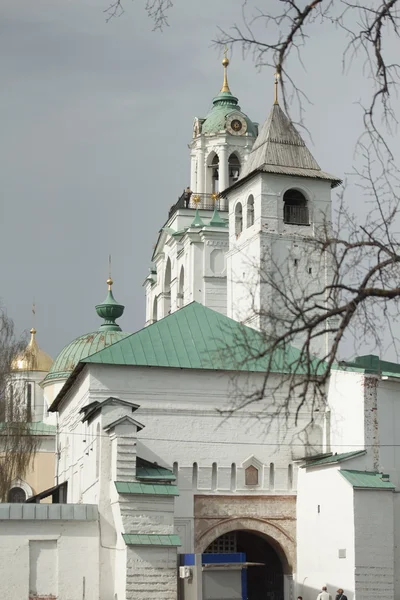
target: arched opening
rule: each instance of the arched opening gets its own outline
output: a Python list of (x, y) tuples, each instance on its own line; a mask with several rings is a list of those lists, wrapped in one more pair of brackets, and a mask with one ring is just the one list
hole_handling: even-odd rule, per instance
[(288, 189), (283, 196), (284, 204), (284, 221), (286, 224), (303, 225), (309, 225), (309, 213), (307, 204), (307, 200), (303, 194), (303, 193), (295, 189)]
[(235, 229), (236, 237), (239, 237), (243, 229), (243, 222), (242, 205), (239, 201), (236, 205), (235, 210)]
[(164, 316), (166, 316), (170, 313), (171, 305), (171, 261), (169, 256), (166, 263), (164, 281)]
[(27, 500), (27, 495), (25, 491), (20, 487), (14, 487), (9, 490), (8, 495), (8, 502), (13, 503), (23, 503)]
[(228, 161), (229, 179), (229, 186), (236, 182), (239, 178), (240, 172), (240, 162), (238, 156), (235, 154), (231, 154)]
[[(219, 537), (210, 544), (205, 551), (205, 554), (237, 553), (237, 552), (245, 554), (245, 562), (250, 563), (255, 563), (254, 566), (249, 566), (243, 571), (242, 583), (247, 589), (247, 600), (264, 600), (268, 598), (275, 600), (284, 600), (284, 568), (280, 557), (268, 538), (261, 534), (246, 530), (237, 530), (225, 534)], [(243, 583), (243, 579), (248, 580)]]
[(184, 268), (182, 265), (179, 278), (178, 304), (179, 308), (184, 306)]
[(157, 315), (158, 307), (157, 297), (155, 297), (153, 302), (152, 315), (152, 322), (156, 322), (158, 318), (158, 313)]
[(213, 151), (208, 155), (206, 165), (207, 163), (206, 174), (206, 186), (205, 190), (207, 194), (215, 193), (219, 193), (219, 158), (217, 154)]
[(251, 227), (254, 223), (254, 199), (253, 195), (250, 195), (247, 201), (247, 227)]

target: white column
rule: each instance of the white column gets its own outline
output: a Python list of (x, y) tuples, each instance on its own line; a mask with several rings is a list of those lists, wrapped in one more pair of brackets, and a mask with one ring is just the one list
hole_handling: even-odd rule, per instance
[(190, 189), (195, 192), (197, 192), (197, 155), (192, 153), (191, 158), (191, 168), (190, 185)]
[(197, 190), (192, 190), (200, 194), (204, 193), (205, 177), (205, 163), (204, 152), (203, 148), (198, 150), (197, 159)]
[(227, 146), (222, 146), (219, 151), (219, 191), (222, 191), (228, 187), (229, 183), (228, 161), (227, 152)]

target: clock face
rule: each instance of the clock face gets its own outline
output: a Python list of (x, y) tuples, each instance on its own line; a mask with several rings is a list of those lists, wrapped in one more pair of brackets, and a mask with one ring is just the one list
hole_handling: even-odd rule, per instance
[(244, 135), (247, 130), (247, 125), (246, 121), (242, 116), (237, 114), (234, 114), (227, 117), (226, 128), (229, 133), (233, 135)]

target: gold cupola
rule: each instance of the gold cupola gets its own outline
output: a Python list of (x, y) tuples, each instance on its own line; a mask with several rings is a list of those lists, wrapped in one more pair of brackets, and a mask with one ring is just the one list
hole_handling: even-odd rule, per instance
[(15, 358), (12, 364), (12, 371), (33, 371), (48, 372), (53, 364), (53, 360), (47, 353), (40, 349), (36, 340), (36, 329), (32, 328), (30, 331), (31, 337), (27, 346), (21, 354)]

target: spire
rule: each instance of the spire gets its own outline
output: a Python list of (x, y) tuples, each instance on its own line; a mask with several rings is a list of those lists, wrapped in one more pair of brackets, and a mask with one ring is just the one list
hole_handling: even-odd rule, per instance
[[(254, 172), (259, 171), (295, 176), (299, 176), (329, 180), (333, 188), (341, 183), (340, 179), (321, 170), (299, 133), (276, 101), (273, 105), (269, 115), (262, 127), (240, 175), (239, 181)], [(278, 81), (276, 77), (275, 82), (276, 90)]]
[(223, 85), (221, 89), (221, 92), (231, 93), (228, 83), (227, 74), (227, 68), (230, 62), (227, 56), (228, 49), (226, 45), (225, 47), (224, 52), (224, 57), (222, 61), (222, 64), (224, 68), (224, 76)]
[(211, 219), (209, 223), (209, 226), (214, 227), (226, 227), (227, 223), (222, 219), (218, 211), (216, 205)]
[(279, 81), (280, 75), (277, 70), (274, 75), (275, 80), (274, 83), (274, 104), (279, 104), (278, 99)]
[(200, 216), (199, 211), (198, 213), (198, 208), (196, 205), (196, 209), (195, 216), (192, 223), (191, 222), (191, 227), (204, 227), (204, 223)]
[(109, 271), (109, 276), (106, 282), (108, 287), (108, 292), (106, 298), (103, 303), (95, 306), (96, 311), (99, 316), (104, 319), (104, 323), (100, 324), (99, 331), (122, 331), (119, 325), (114, 321), (123, 315), (125, 306), (118, 304), (113, 295), (112, 289), (113, 281), (111, 278), (111, 255), (109, 261), (110, 268)]

